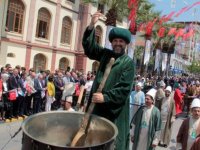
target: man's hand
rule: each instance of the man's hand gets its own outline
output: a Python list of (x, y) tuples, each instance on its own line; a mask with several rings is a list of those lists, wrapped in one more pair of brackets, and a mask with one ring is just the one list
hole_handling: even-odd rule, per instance
[(89, 30), (90, 28), (91, 30), (99, 19), (101, 15), (102, 17), (102, 13), (100, 13), (100, 11), (98, 11), (92, 15), (91, 22), (89, 26)]
[(158, 145), (153, 144), (152, 143), (152, 147), (154, 148)]
[(94, 93), (92, 97), (92, 102), (97, 103), (104, 103), (104, 98), (102, 93)]
[(134, 136), (131, 136), (131, 142), (134, 143)]

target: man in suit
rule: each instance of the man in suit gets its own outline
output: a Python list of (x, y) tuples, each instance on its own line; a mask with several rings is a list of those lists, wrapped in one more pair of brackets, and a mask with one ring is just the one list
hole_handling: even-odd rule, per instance
[(44, 111), (45, 109), (46, 97), (46, 93), (45, 95), (47, 88), (47, 75), (45, 71), (42, 73), (42, 75), (43, 77), (39, 79), (40, 83), (41, 83), (42, 87), (43, 90), (41, 95), (42, 99), (41, 100), (41, 104), (40, 111)]
[(65, 85), (63, 80), (63, 76), (62, 72), (59, 71), (57, 77), (56, 76), (54, 80), (55, 90), (55, 98), (56, 100), (53, 104), (53, 109), (57, 109), (60, 108), (61, 104), (61, 101), (60, 103), (62, 96), (62, 95), (64, 88)]
[(40, 80), (43, 78), (42, 74), (40, 74), (37, 79), (36, 77), (34, 80), (34, 88), (36, 91), (33, 95), (33, 112), (34, 114), (39, 112), (41, 105), (41, 101), (42, 99), (41, 94), (43, 90)]
[(13, 70), (13, 74), (9, 77), (8, 82), (8, 86), (9, 90), (16, 90), (16, 100), (14, 100), (12, 101), (13, 105), (13, 113), (14, 117), (15, 117), (17, 118), (19, 114), (18, 107), (20, 100), (20, 98), (18, 96), (18, 90), (22, 88), (23, 88), (21, 84), (19, 82), (20, 77), (18, 73), (18, 71), (19, 70), (15, 69)]

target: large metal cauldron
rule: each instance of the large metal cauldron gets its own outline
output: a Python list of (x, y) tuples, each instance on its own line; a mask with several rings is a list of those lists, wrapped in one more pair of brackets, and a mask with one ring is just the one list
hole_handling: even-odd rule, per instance
[(114, 145), (115, 139), (118, 133), (118, 131), (115, 125), (106, 119), (93, 115), (91, 123), (89, 127), (88, 133), (85, 144), (82, 146), (72, 148), (72, 147), (65, 145), (70, 145), (73, 138), (77, 132), (79, 128), (84, 114), (82, 113), (71, 113), (64, 111), (54, 111), (50, 112), (40, 113), (29, 117), (23, 122), (22, 127), (23, 132), (22, 145), (22, 150), (114, 150)]

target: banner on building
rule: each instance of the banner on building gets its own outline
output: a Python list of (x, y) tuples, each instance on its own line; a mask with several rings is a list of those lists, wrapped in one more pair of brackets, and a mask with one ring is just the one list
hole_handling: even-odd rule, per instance
[(162, 60), (161, 57), (161, 50), (159, 49), (156, 50), (155, 64), (154, 70), (157, 70), (155, 69), (159, 70), (161, 68), (159, 68), (161, 60)]
[(136, 38), (135, 39), (136, 36), (135, 35), (131, 35), (131, 41), (129, 45), (128, 46), (128, 55), (132, 60), (133, 58), (135, 48), (135, 44)]
[(167, 55), (169, 54), (165, 53), (162, 53), (162, 71), (166, 70), (167, 62)]
[(151, 41), (150, 40), (146, 40), (145, 49), (145, 50), (144, 54), (145, 52), (144, 57), (144, 65), (147, 64), (148, 64), (150, 57), (151, 43)]

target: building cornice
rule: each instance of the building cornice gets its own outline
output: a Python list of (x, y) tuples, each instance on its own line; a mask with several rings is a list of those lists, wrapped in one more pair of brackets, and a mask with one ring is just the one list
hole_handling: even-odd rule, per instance
[(44, 45), (36, 43), (24, 42), (26, 41), (19, 40), (8, 38), (2, 37), (0, 41), (0, 43), (2, 42), (6, 42), (18, 44), (23, 45), (27, 47), (27, 46), (30, 47), (42, 48), (51, 50), (52, 52), (52, 50), (58, 52), (64, 52), (72, 54), (77, 55), (85, 56), (83, 51), (75, 50), (60, 48), (55, 47), (51, 46)]

